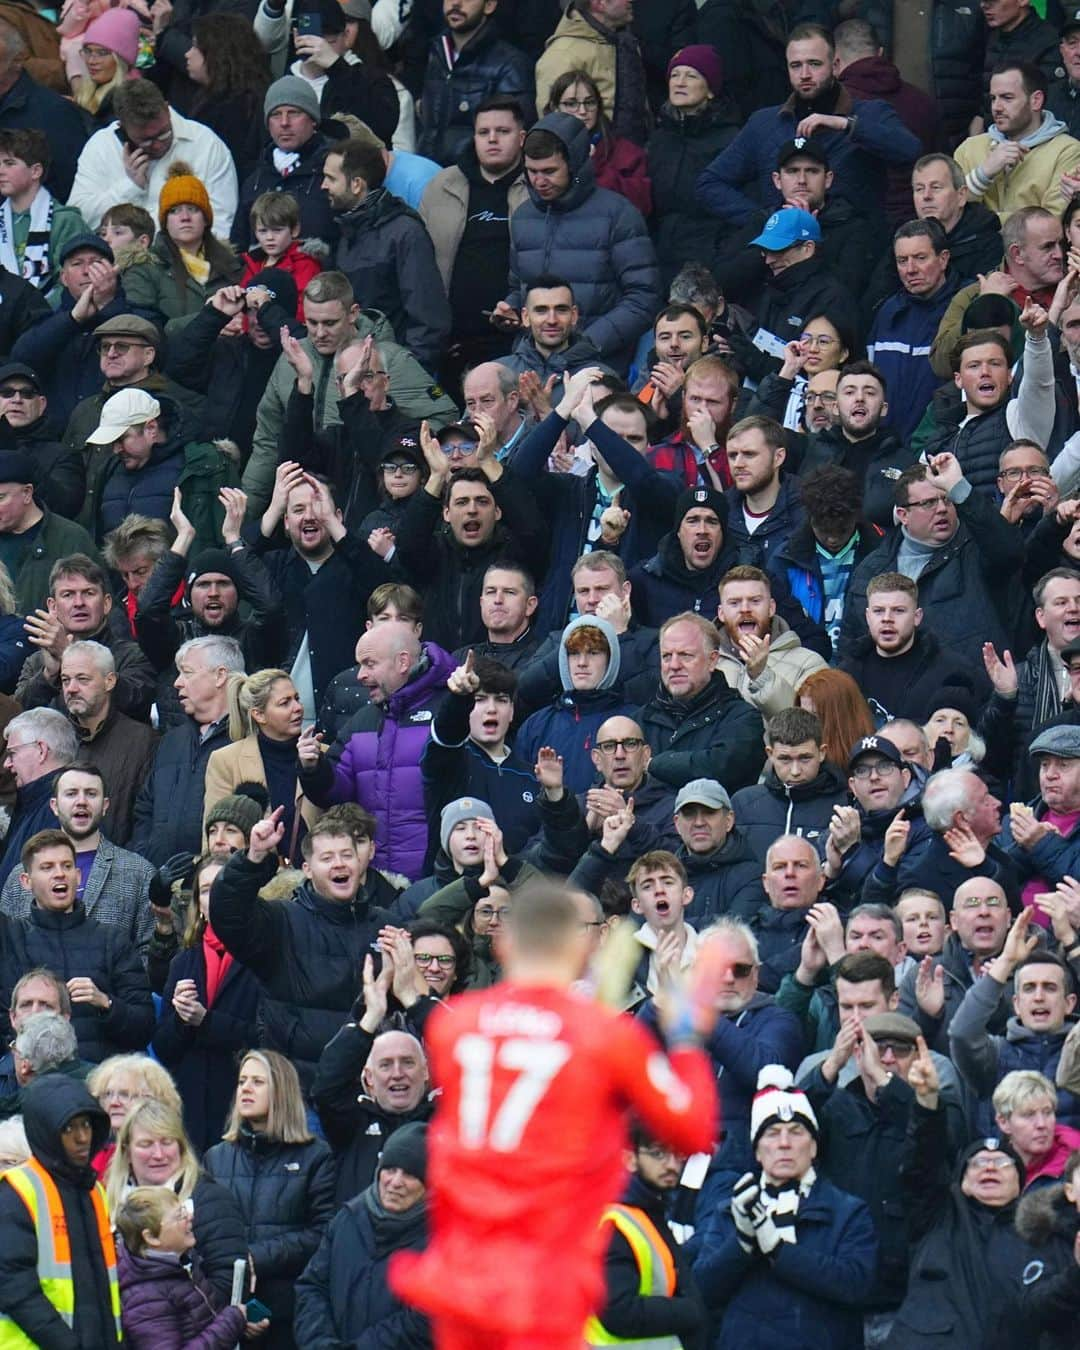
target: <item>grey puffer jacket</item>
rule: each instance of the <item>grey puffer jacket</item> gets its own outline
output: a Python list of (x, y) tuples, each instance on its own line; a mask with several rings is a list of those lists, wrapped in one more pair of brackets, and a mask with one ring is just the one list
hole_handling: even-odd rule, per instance
[(581, 317), (581, 331), (595, 343), (602, 356), (614, 363), (627, 364), (639, 337), (649, 328), (662, 301), (656, 255), (642, 216), (624, 197), (596, 186), (589, 158), (589, 134), (583, 123), (566, 113), (553, 113), (539, 120), (533, 130), (548, 130), (564, 144), (572, 177), (567, 191), (553, 202), (544, 202), (530, 186), (528, 199), (513, 214), (510, 221), (511, 246), (509, 303), (518, 310), (529, 283), (543, 274), (560, 276), (572, 286)]

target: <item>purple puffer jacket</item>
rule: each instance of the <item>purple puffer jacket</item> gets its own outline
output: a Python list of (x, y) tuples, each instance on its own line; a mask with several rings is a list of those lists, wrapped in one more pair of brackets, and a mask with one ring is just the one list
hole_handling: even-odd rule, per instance
[(300, 773), (304, 792), (317, 806), (328, 807), (339, 802), (356, 801), (376, 817), (377, 865), (384, 871), (400, 872), (412, 881), (422, 876), (428, 836), (420, 762), (434, 716), (456, 662), (451, 655), (434, 643), (422, 644), (427, 667), (392, 695), (385, 705), (368, 704), (346, 723), (338, 740), (312, 770)]
[(117, 1240), (118, 1271), (122, 1305), (122, 1323), (127, 1350), (233, 1350), (245, 1328), (246, 1316), (243, 1308), (232, 1307), (216, 1312), (209, 1286), (197, 1271), (190, 1273), (176, 1258), (131, 1255), (122, 1240)]

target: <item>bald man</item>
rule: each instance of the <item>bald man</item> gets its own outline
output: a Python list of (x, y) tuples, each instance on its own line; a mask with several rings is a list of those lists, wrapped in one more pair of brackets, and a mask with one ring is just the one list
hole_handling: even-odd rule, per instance
[(366, 688), (370, 702), (346, 723), (329, 753), (322, 755), (313, 726), (304, 731), (298, 745), (300, 783), (306, 795), (317, 805), (326, 807), (351, 800), (365, 807), (376, 819), (377, 866), (401, 873), (412, 881), (423, 875), (428, 838), (420, 765), (435, 713), (446, 692), (447, 681), (454, 669), (453, 657), (435, 644), (421, 643), (411, 623), (389, 622), (375, 625), (361, 636), (356, 644), (357, 680)]
[[(468, 416), (472, 418), (479, 412), (488, 414), (496, 422), (497, 440), (496, 458), (502, 461), (510, 458), (526, 431), (528, 421), (521, 407), (517, 384), (517, 373), (499, 361), (488, 361), (473, 367), (465, 376), (463, 383), (464, 404)], [(476, 462), (475, 458), (464, 462)]]

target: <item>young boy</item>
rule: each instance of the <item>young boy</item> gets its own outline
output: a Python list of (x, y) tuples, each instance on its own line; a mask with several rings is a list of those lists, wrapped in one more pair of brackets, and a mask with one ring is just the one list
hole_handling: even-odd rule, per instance
[(307, 285), (322, 269), (322, 263), (299, 244), (300, 214), (298, 202), (291, 194), (280, 192), (267, 192), (260, 195), (252, 205), (250, 216), (252, 232), (257, 240), (257, 246), (243, 255), (245, 269), (240, 284), (245, 287), (251, 285), (258, 272), (267, 267), (277, 267), (293, 275), (298, 293), (297, 318), (304, 321), (302, 294)]
[(141, 258), (149, 249), (156, 231), (155, 223), (150, 213), (137, 205), (122, 202), (110, 207), (104, 214), (96, 233), (108, 243), (122, 268)]
[(650, 954), (639, 967), (637, 981), (652, 995), (656, 993), (665, 967), (670, 960), (674, 972), (685, 970), (692, 965), (697, 944), (697, 932), (685, 921), (684, 914), (694, 895), (693, 888), (687, 885), (687, 873), (682, 863), (667, 850), (655, 850), (638, 857), (626, 877), (632, 894), (631, 909), (645, 920), (636, 933), (637, 940)]
[(0, 268), (22, 277), (44, 293), (51, 302), (58, 271), (57, 259), (67, 241), (87, 232), (86, 224), (77, 208), (60, 204), (42, 184), (51, 164), (51, 154), (46, 133), (35, 129), (0, 130), (0, 193), (4, 199), (0, 204)]

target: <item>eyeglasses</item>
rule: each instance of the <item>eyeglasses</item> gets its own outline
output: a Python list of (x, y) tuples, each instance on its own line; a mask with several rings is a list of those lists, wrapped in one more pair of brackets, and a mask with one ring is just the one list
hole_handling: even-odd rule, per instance
[(685, 1156), (675, 1150), (657, 1145), (641, 1145), (638, 1151), (654, 1161), (660, 1162), (671, 1159), (677, 1162), (681, 1161)]
[(379, 467), (382, 472), (391, 476), (398, 475), (411, 477), (419, 474), (420, 471), (419, 466), (410, 462), (383, 462)]
[(558, 105), (560, 110), (570, 112), (579, 111), (590, 111), (599, 107), (599, 100), (591, 95), (581, 99), (571, 98), (563, 98)]
[(478, 906), (474, 911), (474, 916), (485, 921), (490, 921), (497, 918), (501, 921), (510, 913), (510, 906), (505, 906), (496, 908), (489, 905)]
[(132, 1101), (136, 1095), (129, 1090), (117, 1088), (105, 1088), (100, 1095), (100, 1100), (104, 1102), (109, 1101), (113, 1101), (124, 1103)]
[(443, 448), (449, 459), (463, 458), (477, 450), (478, 446), (478, 442), (453, 442)]
[(606, 754), (613, 754), (620, 748), (627, 752), (631, 752), (641, 749), (646, 743), (642, 737), (626, 737), (597, 742), (595, 748), (600, 752)]
[(904, 509), (913, 510), (923, 510), (932, 511), (944, 504), (948, 504), (950, 500), (946, 494), (939, 494), (930, 498), (926, 498), (918, 500), (909, 499)]
[(970, 1159), (967, 1166), (998, 1171), (1015, 1166), (1012, 1160), (1007, 1155), (994, 1153), (990, 1155), (979, 1154)]
[(417, 965), (424, 966), (436, 964), (442, 969), (446, 970), (455, 965), (456, 959), (454, 955), (439, 955), (423, 952), (414, 952), (414, 959)]
[(1021, 466), (1003, 470), (998, 474), (1001, 479), (1012, 482), (1019, 481), (1026, 476), (1030, 478), (1049, 478), (1051, 474), (1049, 468), (1040, 466), (1032, 467)]
[(963, 910), (973, 910), (984, 907), (994, 909), (1004, 908), (1006, 902), (1004, 898), (997, 895), (991, 894), (985, 896), (971, 895), (954, 902), (954, 906)]
[(149, 349), (148, 344), (121, 340), (106, 339), (98, 339), (98, 349), (101, 354), (123, 356), (133, 349), (142, 350)]
[(173, 130), (170, 124), (157, 133), (139, 140), (137, 140), (125, 131), (125, 135), (130, 145), (137, 150), (146, 150), (153, 146), (161, 146), (170, 144), (173, 139)]
[(902, 1059), (910, 1058), (915, 1052), (915, 1047), (909, 1042), (873, 1037), (879, 1052), (891, 1051), (897, 1059)]
[(753, 974), (757, 967), (754, 963), (748, 962), (739, 962), (732, 965), (731, 970), (736, 979), (747, 979)]
[(26, 742), (15, 744), (8, 742), (6, 745), (6, 753), (10, 756), (24, 749), (37, 746), (41, 742), (34, 740)]
[(804, 400), (807, 404), (814, 404), (835, 405), (838, 401), (836, 393), (831, 392), (807, 391)]
[(837, 339), (828, 335), (817, 335), (805, 332), (800, 335), (799, 340), (801, 344), (815, 348), (822, 349), (826, 349), (837, 343)]
[(84, 44), (81, 48), (81, 53), (85, 58), (94, 59), (104, 59), (113, 54), (109, 49), (101, 46), (90, 44)]
[(38, 391), (32, 387), (4, 385), (0, 387), (0, 397), (7, 399), (19, 398), (25, 401), (38, 396)]
[(861, 763), (852, 770), (852, 777), (861, 780), (867, 780), (874, 775), (884, 778), (890, 777), (895, 773), (899, 772), (899, 766), (887, 760), (882, 760), (869, 763)]

